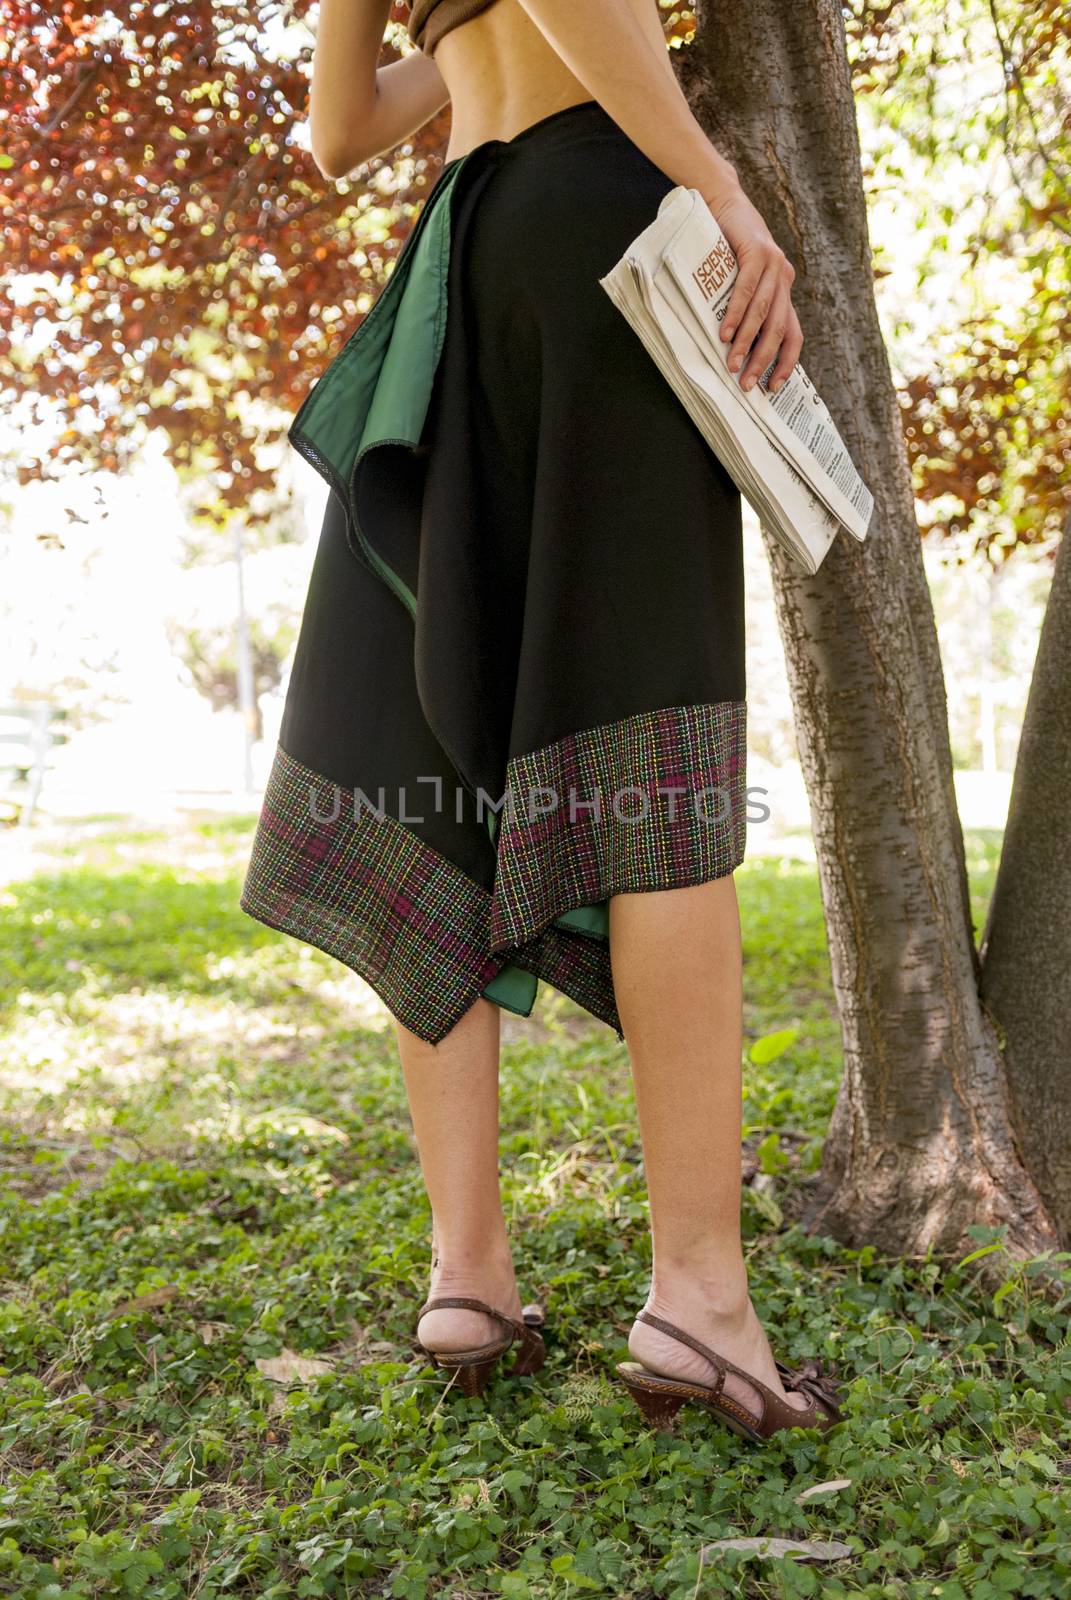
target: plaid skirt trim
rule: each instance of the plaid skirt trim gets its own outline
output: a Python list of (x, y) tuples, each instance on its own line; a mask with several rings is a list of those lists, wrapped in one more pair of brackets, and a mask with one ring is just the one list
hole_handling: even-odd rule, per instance
[(240, 899), (241, 908), (257, 921), (325, 951), (359, 974), (403, 1025), (428, 1042), (438, 1043), (462, 1017), (489, 982), (505, 965), (515, 965), (546, 981), (621, 1034), (606, 946), (567, 930), (551, 928), (505, 956), (489, 953), (490, 894), (393, 818), (364, 810), (354, 818), (351, 793), (277, 747), (269, 776)]
[(491, 951), (498, 952), (530, 940), (564, 911), (601, 903), (616, 893), (686, 886), (729, 874), (743, 861), (746, 830), (746, 701), (668, 707), (635, 715), (571, 735), (509, 763), (497, 845), (498, 861), (491, 913)]
[(242, 909), (259, 921), (327, 951), (367, 981), (395, 1017), (420, 1037), (437, 1043), (466, 1012), (480, 992), (507, 962), (489, 952), (487, 937), (489, 894), (394, 819), (362, 808), (354, 815), (352, 793), (292, 757), (279, 745), (270, 772), (240, 901)]
[(511, 762), (497, 841), (498, 864), (491, 894), (392, 817), (353, 805), (353, 793), (276, 747), (239, 904), (253, 918), (325, 951), (360, 975), (402, 1024), (428, 1042), (439, 1043), (504, 967), (513, 965), (552, 985), (622, 1036), (606, 937), (554, 923), (566, 911), (603, 904), (615, 893), (686, 886), (724, 875), (738, 866), (744, 854), (745, 703), (669, 707), (586, 730)]
[(616, 1002), (607, 943), (570, 929), (548, 926), (532, 941), (509, 952), (510, 963), (530, 972), (567, 996), (584, 1009), (614, 1029), (620, 1041), (624, 1039)]

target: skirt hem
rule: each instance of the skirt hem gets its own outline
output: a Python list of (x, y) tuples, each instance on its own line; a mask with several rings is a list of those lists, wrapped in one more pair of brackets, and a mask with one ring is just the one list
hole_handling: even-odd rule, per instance
[(731, 827), (714, 827), (683, 815), (667, 827), (643, 830), (638, 848), (619, 821), (593, 828), (504, 829), (499, 838), (499, 870), (490, 891), (387, 813), (342, 814), (340, 786), (277, 746), (239, 906), (255, 920), (324, 951), (358, 974), (399, 1022), (428, 1043), (439, 1043), (498, 974), (511, 964), (549, 983), (624, 1038), (614, 992), (608, 935), (556, 923), (570, 911), (605, 903), (614, 895), (683, 888), (731, 874), (743, 859), (743, 702), (710, 706), (665, 708), (571, 736), (516, 764), (536, 776), (591, 777), (647, 793), (667, 784), (680, 796), (707, 791), (712, 780), (731, 794)]
[[(386, 991), (382, 971), (370, 965), (359, 965), (352, 955), (342, 953), (342, 942), (323, 932), (311, 932), (308, 921), (299, 915), (268, 910), (258, 903), (255, 896), (243, 893), (239, 902), (240, 908), (248, 915), (271, 929), (310, 945), (338, 960), (369, 986), (394, 1019), (427, 1043), (438, 1044), (463, 1017), (480, 994), (480, 988), (476, 988), (457, 1003), (453, 1012), (447, 1012), (442, 1020), (432, 1027), (413, 1016), (402, 1015), (397, 1004)], [(319, 910), (318, 902), (306, 902)], [(481, 978), (481, 987), (488, 981)]]

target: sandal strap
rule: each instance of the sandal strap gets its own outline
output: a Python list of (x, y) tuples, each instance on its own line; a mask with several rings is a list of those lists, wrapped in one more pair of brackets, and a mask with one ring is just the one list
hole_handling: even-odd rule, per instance
[(428, 1310), (455, 1308), (475, 1310), (491, 1316), (510, 1328), (514, 1335), (519, 1335), (527, 1348), (534, 1336), (538, 1337), (537, 1330), (543, 1326), (545, 1319), (543, 1308), (538, 1302), (530, 1302), (522, 1309), (522, 1320), (518, 1321), (483, 1300), (472, 1297), (458, 1296), (442, 1296), (427, 1300), (417, 1313), (417, 1323)]
[[(806, 1378), (803, 1369), (784, 1369), (781, 1363), (776, 1363), (786, 1389), (794, 1389), (804, 1394), (809, 1403), (807, 1408), (796, 1408), (784, 1400), (759, 1378), (741, 1368), (688, 1333), (647, 1310), (638, 1313), (639, 1318), (689, 1346), (710, 1361), (717, 1371), (717, 1381), (712, 1387), (716, 1397), (722, 1394), (726, 1372), (732, 1372), (750, 1385), (759, 1395), (763, 1408), (760, 1417), (750, 1416), (753, 1423), (765, 1437), (779, 1428), (797, 1425), (812, 1425), (824, 1409), (837, 1414), (836, 1398), (821, 1393), (811, 1368), (822, 1369), (819, 1362), (806, 1363)], [(822, 1404), (827, 1399), (833, 1399), (832, 1407)]]
[(440, 1296), (428, 1300), (421, 1307), (418, 1313), (418, 1321), (425, 1313), (436, 1309), (457, 1308), (474, 1310), (489, 1315), (512, 1328), (518, 1327), (515, 1320), (483, 1300), (472, 1297), (456, 1296)]
[(692, 1335), (645, 1309), (638, 1314), (638, 1319), (648, 1323), (688, 1346), (703, 1356), (715, 1367), (717, 1374), (717, 1381), (714, 1386), (716, 1394), (720, 1394), (724, 1384), (726, 1369), (737, 1370), (721, 1356)]

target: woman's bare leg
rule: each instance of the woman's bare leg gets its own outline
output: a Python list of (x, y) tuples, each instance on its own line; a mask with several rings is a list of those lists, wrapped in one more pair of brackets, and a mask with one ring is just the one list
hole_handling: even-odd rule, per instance
[[(499, 1119), (499, 1006), (481, 997), (438, 1045), (429, 1045), (396, 1021), (395, 1028), (421, 1168), (433, 1215), (433, 1253), (428, 1297), (454, 1295), (477, 1297), (519, 1320), (521, 1309), (501, 1201), (498, 1161)], [(418, 1336), (429, 1349), (446, 1351), (468, 1348), (502, 1336), (504, 1326), (484, 1313), (452, 1308), (429, 1312), (419, 1321)]]
[[(652, 1220), (653, 1272), (646, 1308), (685, 1330), (783, 1394), (767, 1338), (751, 1304), (740, 1235), (741, 1151), (742, 958), (739, 913), (732, 875), (698, 885), (671, 890), (617, 895), (610, 899), (610, 948), (617, 1003), (630, 1056), (639, 1116)], [(639, 1320), (628, 1338), (631, 1357), (658, 1373), (714, 1382), (715, 1371), (704, 1356)], [(725, 1388), (756, 1414), (762, 1409), (755, 1389), (730, 1375)]]

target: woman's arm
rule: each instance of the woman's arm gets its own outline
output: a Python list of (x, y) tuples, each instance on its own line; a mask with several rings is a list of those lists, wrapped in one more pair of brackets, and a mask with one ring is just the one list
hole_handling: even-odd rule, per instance
[(449, 101), (449, 93), (433, 60), (417, 51), (376, 70), (391, 0), (321, 0), (314, 55), (310, 105), (310, 134), (313, 157), (324, 176), (341, 178), (369, 159), (396, 146), (426, 122)]
[(789, 295), (795, 272), (742, 190), (734, 168), (717, 152), (693, 115), (674, 74), (658, 24), (659, 40), (655, 41), (628, 0), (518, 0), (563, 62), (633, 141), (672, 181), (700, 190), (737, 256), (740, 271), (721, 330), (723, 339), (733, 338), (728, 362), (749, 389), (780, 349), (780, 358), (771, 378), (771, 389), (779, 389), (790, 374), (802, 347), (802, 333)]

